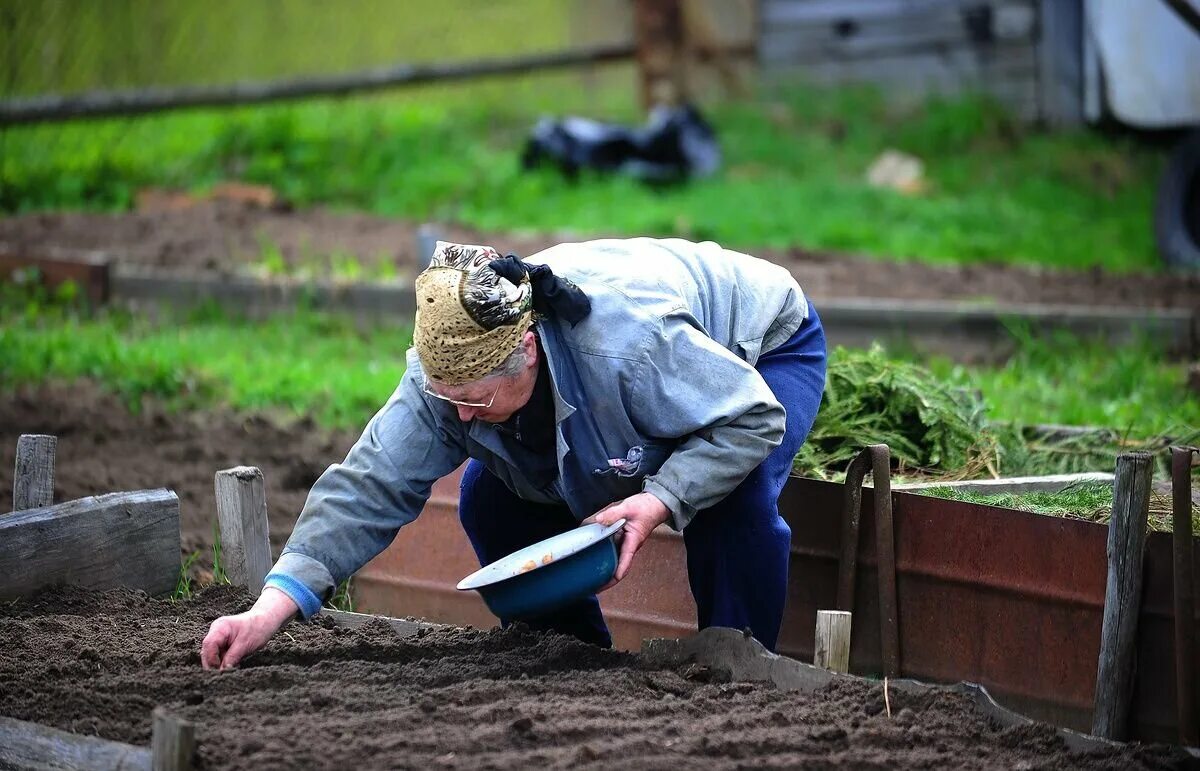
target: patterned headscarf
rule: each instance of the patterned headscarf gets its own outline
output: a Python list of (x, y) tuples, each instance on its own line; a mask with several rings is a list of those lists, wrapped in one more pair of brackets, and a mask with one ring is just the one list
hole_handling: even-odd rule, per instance
[(477, 381), (490, 373), (514, 351), (533, 322), (533, 289), (528, 274), (521, 275), (517, 283), (503, 277), (490, 265), (501, 258), (492, 247), (449, 243), (438, 241), (429, 267), (418, 276), (415, 283), (417, 306), (414, 343), (425, 374), (442, 384), (457, 385)]

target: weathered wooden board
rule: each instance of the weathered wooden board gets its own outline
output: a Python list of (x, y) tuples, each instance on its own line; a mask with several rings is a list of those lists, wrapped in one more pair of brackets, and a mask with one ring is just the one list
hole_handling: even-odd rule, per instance
[(78, 769), (82, 770), (109, 769), (149, 770), (151, 766), (151, 750), (147, 748), (67, 732), (33, 723), (0, 716), (0, 768), (29, 769)]
[(51, 435), (22, 434), (18, 440), (13, 487), (13, 511), (48, 506), (53, 503), (54, 473), (57, 438)]
[(1039, 51), (1040, 37), (1038, 4), (1031, 0), (994, 0), (982, 3), (971, 0), (764, 0), (758, 40), (759, 60), (770, 79), (799, 77), (820, 83), (868, 82), (880, 85), (889, 97), (922, 96), (929, 92), (951, 94), (974, 90), (989, 93), (1023, 119), (1040, 116), (1045, 98), (1039, 90)]
[(180, 568), (179, 502), (174, 492), (163, 489), (108, 494), (10, 514), (0, 518), (0, 599), (28, 594), (50, 585), (69, 584), (101, 588), (124, 586), (156, 594), (169, 593), (175, 588)]
[(990, 4), (947, 2), (874, 1), (870, 2), (776, 2), (765, 5), (759, 50), (763, 63), (786, 62), (815, 57), (856, 58), (892, 55), (898, 52), (931, 51), (939, 48), (975, 46), (984, 49), (999, 43), (1023, 43), (1030, 46), (1036, 38), (1036, 12), (1031, 2), (998, 2)]
[(416, 635), (422, 629), (430, 630), (450, 626), (448, 625), (377, 615), (335, 610), (324, 608), (320, 611), (320, 616), (328, 618), (340, 626), (353, 629), (378, 621), (383, 621), (389, 624), (400, 637), (410, 637)]
[(110, 257), (102, 252), (40, 247), (32, 251), (13, 244), (0, 243), (0, 279), (6, 279), (17, 272), (32, 269), (36, 270), (45, 286), (53, 290), (68, 281), (74, 282), (88, 300), (96, 306), (107, 302), (109, 294)]

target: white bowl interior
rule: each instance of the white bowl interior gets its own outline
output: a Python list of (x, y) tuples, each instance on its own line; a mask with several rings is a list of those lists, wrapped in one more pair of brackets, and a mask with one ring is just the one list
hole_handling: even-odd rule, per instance
[(606, 526), (594, 523), (572, 529), (521, 549), (484, 567), (460, 581), (456, 587), (460, 590), (475, 590), (539, 568), (577, 553), (609, 537), (623, 527), (626, 521), (622, 519)]

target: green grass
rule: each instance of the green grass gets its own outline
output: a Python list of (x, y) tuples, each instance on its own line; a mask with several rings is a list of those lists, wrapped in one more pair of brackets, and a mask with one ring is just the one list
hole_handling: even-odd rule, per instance
[(1003, 364), (967, 367), (940, 356), (924, 362), (939, 378), (986, 393), (988, 416), (993, 420), (1029, 424), (1057, 424), (1107, 427), (1130, 437), (1177, 436), (1195, 432), (1200, 426), (1200, 394), (1188, 391), (1186, 366), (1169, 360), (1149, 341), (1125, 345), (1113, 345), (1060, 333), (1040, 339), (1016, 328), (1012, 331), (1018, 341), (1014, 355)]
[(411, 342), (411, 329), (396, 324), (360, 328), (349, 318), (306, 312), (274, 316), (262, 322), (235, 319), (212, 311), (196, 312), (176, 322), (120, 313), (107, 313), (91, 320), (67, 311), (34, 308), (9, 315), (0, 325), (0, 382), (9, 387), (51, 379), (93, 379), (119, 395), (131, 409), (138, 409), (144, 396), (154, 397), (180, 408), (227, 405), (237, 409), (277, 411), (289, 415), (310, 415), (328, 427), (359, 427), (380, 407), (398, 383), (404, 369), (404, 355)]
[[(36, 127), (13, 128), (0, 133), (0, 210), (14, 212), (60, 208), (126, 209), (141, 186), (164, 185), (201, 191), (221, 180), (234, 179), (269, 185), (300, 207), (324, 204), (404, 218), (453, 220), (489, 230), (530, 230), (587, 234), (674, 235), (719, 241), (733, 247), (793, 246), (950, 263), (994, 261), (1127, 271), (1160, 269), (1152, 240), (1151, 214), (1160, 153), (1129, 140), (1079, 132), (1051, 134), (1022, 129), (986, 99), (934, 101), (906, 111), (890, 108), (869, 88), (825, 90), (797, 86), (756, 100), (712, 105), (711, 116), (722, 139), (726, 165), (716, 177), (675, 187), (653, 189), (625, 179), (587, 175), (571, 182), (548, 170), (524, 174), (518, 161), (522, 142), (539, 114), (579, 112), (608, 120), (635, 121), (630, 74), (622, 69), (622, 87), (590, 91), (565, 74), (385, 96)], [(926, 162), (929, 190), (915, 197), (869, 187), (864, 170), (881, 151), (892, 147), (917, 154)]]
[[(1009, 508), (1052, 516), (1068, 517), (1102, 523), (1107, 523), (1111, 517), (1113, 501), (1112, 485), (1108, 483), (1084, 482), (1075, 484), (1056, 492), (1035, 491), (1019, 493), (985, 493), (973, 490), (939, 487), (922, 490), (921, 494), (971, 503)], [(1172, 528), (1171, 501), (1167, 495), (1152, 494), (1148, 523), (1152, 530), (1169, 532)], [(1192, 532), (1200, 532), (1200, 507), (1192, 506)]]

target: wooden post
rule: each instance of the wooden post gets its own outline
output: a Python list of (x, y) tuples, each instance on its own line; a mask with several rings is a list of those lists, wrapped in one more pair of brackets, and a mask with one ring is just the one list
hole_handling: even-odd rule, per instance
[(1200, 740), (1200, 732), (1196, 717), (1195, 618), (1192, 511), (1191, 462), (1195, 447), (1172, 447), (1173, 573), (1174, 625), (1178, 731), (1180, 744), (1195, 746)]
[(1153, 468), (1153, 455), (1143, 452), (1121, 454), (1117, 459), (1112, 517), (1109, 526), (1107, 549), (1108, 569), (1092, 727), (1092, 733), (1106, 739), (1123, 740), (1126, 735), (1129, 711), (1133, 691), (1138, 621), (1142, 583), (1142, 568)]
[(837, 673), (847, 673), (849, 669), (849, 660), (852, 616), (850, 612), (834, 610), (817, 610), (815, 642), (814, 665)]
[(22, 511), (51, 505), (53, 501), (54, 471), (57, 438), (51, 435), (40, 435), (24, 434), (19, 437), (17, 446), (13, 493), (13, 511)]
[(683, 16), (679, 0), (635, 0), (633, 7), (634, 30), (636, 43), (636, 57), (639, 69), (640, 91), (643, 108), (648, 110), (658, 105), (675, 105), (687, 100), (683, 55)]
[(195, 746), (195, 724), (170, 715), (161, 707), (156, 707), (153, 712), (153, 723), (151, 747), (152, 760), (151, 767), (154, 771), (187, 771), (192, 768), (192, 764)]
[(215, 489), (221, 539), (221, 557), (223, 570), (233, 584), (244, 586), (256, 597), (261, 591), (267, 574), (272, 564), (269, 540), (265, 486), (262, 472), (258, 468), (241, 466), (216, 472)]

